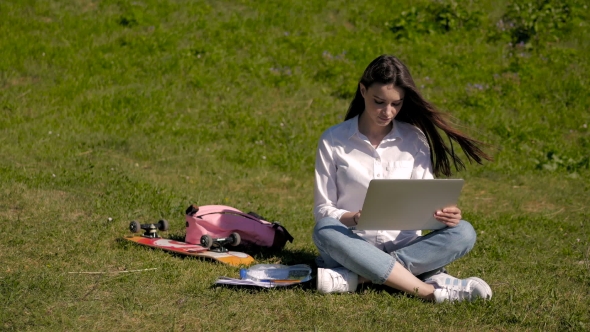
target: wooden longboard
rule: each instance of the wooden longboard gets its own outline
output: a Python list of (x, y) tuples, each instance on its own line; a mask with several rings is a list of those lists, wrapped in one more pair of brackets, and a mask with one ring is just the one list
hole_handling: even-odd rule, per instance
[(241, 252), (229, 251), (224, 253), (211, 251), (199, 245), (192, 244), (163, 238), (149, 238), (141, 236), (132, 236), (124, 238), (127, 240), (142, 245), (184, 255), (211, 259), (234, 266), (246, 266), (252, 264), (255, 260), (249, 255)]

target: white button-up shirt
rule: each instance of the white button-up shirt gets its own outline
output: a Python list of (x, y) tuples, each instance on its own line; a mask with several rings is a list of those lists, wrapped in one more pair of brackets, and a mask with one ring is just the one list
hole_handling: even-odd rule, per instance
[[(358, 116), (330, 128), (323, 133), (319, 141), (316, 157), (315, 170), (314, 214), (316, 222), (325, 217), (332, 217), (339, 220), (344, 213), (359, 211), (362, 207), (370, 180), (375, 178), (398, 179), (433, 179), (429, 146), (423, 133), (416, 126), (393, 120), (393, 127), (376, 148), (372, 146), (368, 138), (358, 131)], [(422, 233), (419, 231), (354, 231), (360, 236), (379, 248), (390, 252), (406, 245)]]

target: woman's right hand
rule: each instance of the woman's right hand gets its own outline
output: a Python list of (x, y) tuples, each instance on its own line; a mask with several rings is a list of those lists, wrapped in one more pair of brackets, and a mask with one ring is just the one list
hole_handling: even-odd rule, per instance
[(355, 226), (358, 225), (358, 222), (360, 219), (361, 214), (362, 210), (359, 210), (358, 212), (354, 214), (353, 219), (354, 224), (355, 222)]
[(348, 227), (352, 227), (357, 225), (361, 215), (362, 210), (357, 211), (359, 212), (347, 212), (343, 214), (340, 218), (340, 222), (344, 224), (344, 225)]

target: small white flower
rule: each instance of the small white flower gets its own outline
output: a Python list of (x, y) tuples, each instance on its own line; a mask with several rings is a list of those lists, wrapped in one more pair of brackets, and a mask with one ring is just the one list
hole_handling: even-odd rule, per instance
[(265, 160), (266, 160), (266, 156), (262, 156), (262, 159)]

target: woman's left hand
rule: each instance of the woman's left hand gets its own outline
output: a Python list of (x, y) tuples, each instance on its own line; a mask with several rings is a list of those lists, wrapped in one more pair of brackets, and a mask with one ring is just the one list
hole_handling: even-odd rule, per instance
[(458, 225), (462, 217), (461, 215), (461, 211), (458, 207), (454, 206), (449, 206), (435, 212), (434, 217), (439, 221), (443, 223), (449, 227), (454, 227)]

